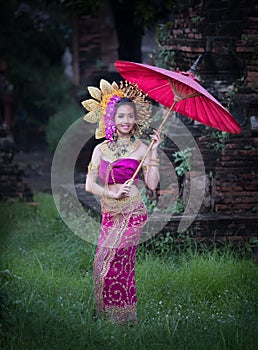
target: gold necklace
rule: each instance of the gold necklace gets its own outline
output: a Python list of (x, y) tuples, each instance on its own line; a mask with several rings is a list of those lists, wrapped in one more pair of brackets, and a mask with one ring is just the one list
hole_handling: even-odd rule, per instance
[(101, 150), (105, 157), (112, 161), (119, 159), (119, 158), (123, 158), (127, 157), (132, 153), (140, 146), (141, 142), (139, 139), (132, 138), (128, 137), (123, 137), (125, 138), (120, 138), (117, 140), (113, 142), (104, 142), (101, 146)]

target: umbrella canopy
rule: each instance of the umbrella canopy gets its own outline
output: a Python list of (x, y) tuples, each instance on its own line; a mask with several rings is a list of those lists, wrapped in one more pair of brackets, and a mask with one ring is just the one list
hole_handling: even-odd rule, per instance
[(123, 78), (133, 84), (137, 84), (140, 89), (151, 98), (161, 104), (181, 114), (197, 121), (203, 124), (219, 130), (231, 133), (239, 133), (241, 129), (238, 123), (230, 113), (205, 89), (198, 83), (198, 81), (191, 72), (170, 71), (165, 69), (149, 65), (119, 60), (115, 62), (115, 67)]

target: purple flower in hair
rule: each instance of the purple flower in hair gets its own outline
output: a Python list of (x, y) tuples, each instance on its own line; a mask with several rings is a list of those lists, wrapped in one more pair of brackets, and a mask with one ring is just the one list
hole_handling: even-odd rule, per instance
[(106, 133), (106, 139), (108, 139), (112, 142), (114, 142), (113, 134), (115, 133), (116, 129), (115, 121), (114, 120), (115, 111), (115, 106), (121, 99), (122, 98), (117, 95), (113, 95), (110, 99), (107, 105), (106, 112), (104, 116), (105, 129)]

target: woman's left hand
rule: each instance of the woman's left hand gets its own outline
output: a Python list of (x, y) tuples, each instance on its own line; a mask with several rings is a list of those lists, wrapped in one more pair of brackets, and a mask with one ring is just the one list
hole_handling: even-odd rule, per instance
[(154, 134), (150, 136), (152, 140), (154, 140), (155, 141), (152, 147), (152, 149), (158, 148), (159, 144), (160, 146), (161, 140), (161, 136), (159, 131), (155, 130), (153, 130)]

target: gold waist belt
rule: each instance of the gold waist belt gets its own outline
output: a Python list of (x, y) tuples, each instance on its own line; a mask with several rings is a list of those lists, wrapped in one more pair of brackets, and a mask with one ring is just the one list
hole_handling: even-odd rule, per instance
[(101, 199), (102, 212), (108, 212), (113, 210), (117, 211), (117, 210), (122, 208), (125, 210), (123, 211), (128, 211), (128, 212), (132, 210), (132, 204), (143, 204), (142, 199), (140, 193), (138, 193), (138, 194), (134, 196), (126, 197), (118, 199), (108, 198), (106, 197)]

